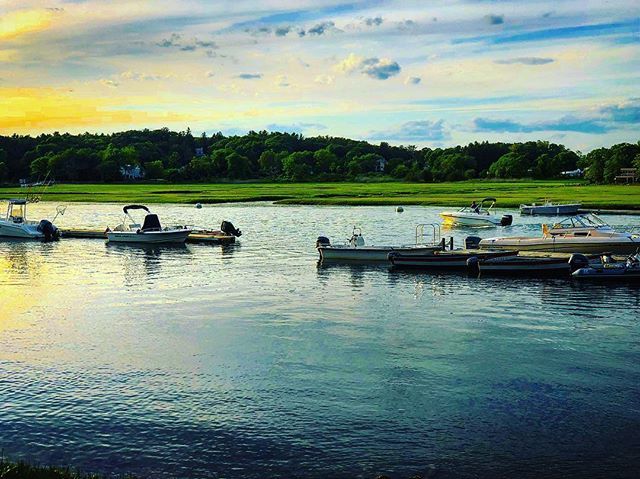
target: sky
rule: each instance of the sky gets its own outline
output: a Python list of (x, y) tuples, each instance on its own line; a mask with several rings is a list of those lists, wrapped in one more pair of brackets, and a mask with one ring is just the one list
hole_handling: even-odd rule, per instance
[(222, 132), (228, 135), (264, 130), (296, 132), (307, 136), (326, 135), (418, 146), (443, 147), (477, 141), (550, 140), (584, 152), (621, 142), (640, 141), (640, 3), (636, 0), (543, 0), (532, 2), (501, 0), (300, 0), (170, 1), (0, 0), (0, 134), (78, 133), (166, 127), (183, 132), (188, 126), (194, 134)]

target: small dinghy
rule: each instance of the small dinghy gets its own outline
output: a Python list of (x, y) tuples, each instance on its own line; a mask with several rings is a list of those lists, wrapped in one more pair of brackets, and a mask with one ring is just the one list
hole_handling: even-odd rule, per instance
[(551, 256), (529, 255), (520, 255), (513, 257), (500, 257), (483, 259), (471, 258), (468, 262), (469, 270), (476, 271), (480, 274), (503, 275), (518, 275), (549, 276), (568, 277), (572, 272), (579, 268), (588, 266), (593, 262), (599, 262), (599, 256), (593, 255), (589, 256), (583, 255), (555, 255)]
[(636, 252), (635, 254), (631, 255), (624, 261), (616, 261), (609, 255), (603, 255), (601, 265), (590, 266), (578, 269), (572, 274), (573, 278), (582, 280), (615, 281), (625, 280), (640, 281), (640, 253)]
[[(105, 233), (109, 242), (130, 243), (156, 244), (171, 243), (184, 243), (192, 230), (186, 227), (164, 228), (161, 225), (158, 216), (152, 213), (146, 206), (140, 205), (128, 205), (123, 208), (125, 215), (123, 222), (112, 230), (108, 227)], [(132, 210), (140, 210), (147, 211), (142, 226), (135, 221), (128, 212)], [(131, 223), (127, 223), (128, 218)]]

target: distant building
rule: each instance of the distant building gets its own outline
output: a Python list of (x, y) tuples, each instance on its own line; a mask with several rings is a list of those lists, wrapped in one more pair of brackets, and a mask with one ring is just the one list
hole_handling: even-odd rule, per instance
[(136, 180), (144, 178), (144, 172), (139, 165), (134, 166), (130, 165), (126, 165), (120, 168), (120, 172), (123, 179), (130, 180)]
[(573, 178), (577, 177), (581, 177), (585, 174), (583, 170), (578, 168), (579, 169), (567, 171), (560, 172), (563, 177), (573, 177)]
[(388, 161), (384, 158), (379, 158), (375, 166), (375, 172), (384, 172), (387, 162)]
[(195, 155), (196, 157), (200, 157), (205, 156), (204, 149), (205, 148), (200, 147), (199, 148), (195, 148)]

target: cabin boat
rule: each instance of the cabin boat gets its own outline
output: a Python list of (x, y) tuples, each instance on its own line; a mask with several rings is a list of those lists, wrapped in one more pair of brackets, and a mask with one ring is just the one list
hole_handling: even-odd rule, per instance
[[(44, 219), (40, 221), (31, 221), (27, 219), (27, 199), (10, 199), (8, 202), (7, 212), (5, 218), (0, 219), (0, 237), (46, 240), (47, 241), (60, 239), (60, 231), (51, 221)], [(58, 213), (54, 218), (53, 222), (59, 214), (64, 214), (64, 207), (58, 207)]]
[[(105, 233), (109, 242), (151, 244), (184, 243), (192, 230), (186, 227), (164, 228), (161, 225), (158, 216), (152, 213), (146, 206), (140, 205), (129, 205), (122, 208), (125, 215), (123, 222), (112, 230), (108, 227)], [(133, 219), (133, 217), (128, 212), (132, 210), (140, 210), (147, 211), (142, 226)]]
[(521, 214), (526, 215), (576, 215), (581, 205), (580, 203), (553, 203), (547, 200), (542, 204), (538, 205), (534, 203), (530, 205), (520, 204), (520, 210)]
[(406, 255), (427, 255), (444, 248), (443, 244), (440, 240), (440, 226), (435, 224), (416, 225), (416, 243), (412, 245), (397, 246), (383, 245), (366, 245), (360, 228), (354, 226), (351, 237), (345, 244), (332, 244), (327, 237), (321, 236), (317, 238), (316, 245), (321, 261), (377, 262), (387, 262), (389, 253), (394, 252), (400, 252)]
[(443, 225), (451, 227), (459, 226), (470, 227), (485, 227), (508, 226), (512, 224), (513, 219), (512, 215), (506, 215), (498, 216), (493, 214), (492, 209), (497, 200), (489, 197), (484, 199), (475, 207), (464, 207), (457, 211), (447, 211), (439, 213), (443, 220)]
[(601, 254), (606, 252), (624, 254), (630, 254), (636, 251), (640, 246), (640, 235), (629, 232), (618, 232), (595, 215), (576, 215), (550, 227), (546, 225), (542, 226), (542, 237), (498, 237), (483, 239), (477, 244), (479, 248), (485, 250), (508, 250), (583, 253)]

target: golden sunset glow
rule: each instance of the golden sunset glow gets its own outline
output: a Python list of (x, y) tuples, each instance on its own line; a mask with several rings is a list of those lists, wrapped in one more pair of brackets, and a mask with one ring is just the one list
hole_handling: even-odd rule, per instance
[(24, 34), (42, 30), (50, 26), (53, 14), (49, 11), (45, 10), (19, 10), (7, 14), (0, 17), (0, 40), (7, 40)]

